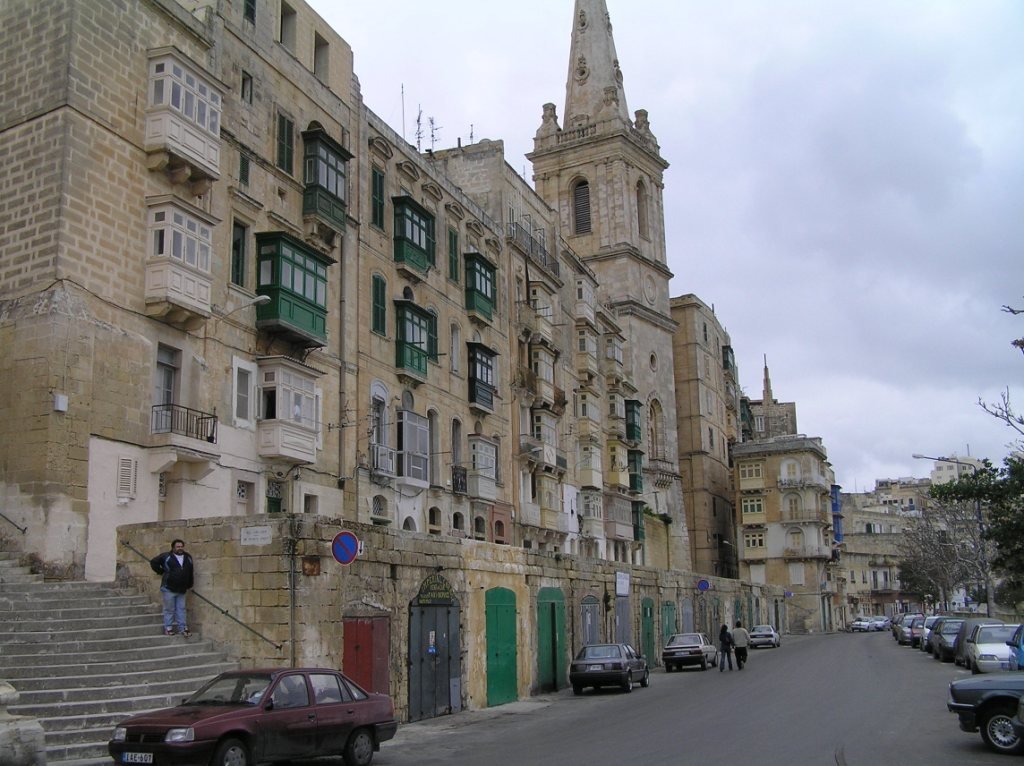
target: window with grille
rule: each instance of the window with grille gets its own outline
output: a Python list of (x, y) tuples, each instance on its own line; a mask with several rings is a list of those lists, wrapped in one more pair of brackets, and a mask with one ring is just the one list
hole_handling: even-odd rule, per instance
[(276, 166), (290, 175), (293, 171), (294, 157), (294, 122), (288, 116), (278, 113), (277, 147)]

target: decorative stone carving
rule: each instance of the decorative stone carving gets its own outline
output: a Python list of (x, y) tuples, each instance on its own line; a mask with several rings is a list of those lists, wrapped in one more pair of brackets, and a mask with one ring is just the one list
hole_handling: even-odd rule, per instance
[(589, 75), (589, 68), (584, 55), (579, 55), (575, 69), (575, 77), (578, 83), (582, 84), (586, 81)]

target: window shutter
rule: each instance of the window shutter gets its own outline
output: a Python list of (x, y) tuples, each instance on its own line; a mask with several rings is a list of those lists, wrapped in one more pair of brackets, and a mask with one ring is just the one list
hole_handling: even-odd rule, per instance
[(590, 205), (589, 184), (585, 181), (581, 181), (574, 187), (573, 194), (573, 200), (575, 227), (575, 234), (591, 233), (591, 214)]
[(117, 467), (117, 483), (116, 494), (118, 499), (134, 499), (136, 495), (137, 483), (137, 460), (126, 457), (119, 457)]

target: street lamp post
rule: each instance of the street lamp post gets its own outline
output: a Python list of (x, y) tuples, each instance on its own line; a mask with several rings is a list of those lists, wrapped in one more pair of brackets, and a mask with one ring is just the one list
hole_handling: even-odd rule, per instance
[[(984, 529), (984, 523), (980, 496), (976, 496), (975, 501), (976, 518), (979, 534), (979, 546), (978, 553), (985, 594), (985, 616), (990, 618), (992, 607), (992, 594), (991, 581), (985, 548)], [(946, 457), (934, 457), (915, 453), (910, 456), (915, 459), (926, 459), (938, 462), (944, 462), (971, 468), (975, 477), (977, 477), (979, 470), (977, 465)]]

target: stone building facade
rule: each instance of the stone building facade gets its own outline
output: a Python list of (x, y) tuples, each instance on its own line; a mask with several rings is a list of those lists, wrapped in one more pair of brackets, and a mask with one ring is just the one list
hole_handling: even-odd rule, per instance
[(693, 566), (696, 571), (729, 577), (739, 577), (737, 547), (736, 492), (731, 463), (731, 446), (743, 439), (739, 424), (739, 377), (729, 334), (724, 330), (713, 309), (694, 294), (674, 297), (671, 302), (672, 317), (677, 324), (673, 347), (680, 461)]
[(742, 531), (740, 577), (753, 583), (772, 583), (784, 586), (789, 607), (789, 625), (796, 632), (821, 632), (837, 628), (834, 598), (839, 585), (835, 569), (840, 556), (834, 552), (832, 496), (835, 482), (833, 472), (820, 438), (797, 435), (736, 444), (733, 448)]
[[(240, 2), (14, 0), (2, 6), (5, 183), (0, 234), (0, 492), (3, 538), (53, 577), (124, 580), (154, 590), (143, 559), (181, 536), (200, 562), (200, 590), (239, 620), (194, 599), (195, 624), (247, 663), (328, 663), (362, 674), (364, 684), (392, 692), (410, 719), (494, 704), (564, 682), (567, 659), (582, 641), (628, 639), (654, 658), (668, 633), (739, 618), (788, 625), (778, 589), (693, 575), (679, 463), (673, 345), (662, 201), (663, 160), (644, 111), (628, 116), (604, 0), (579, 0), (575, 12), (566, 129), (547, 106), (533, 152), (536, 193), (507, 166), (500, 141), (420, 155), (363, 104), (349, 45), (301, 0)], [(357, 532), (365, 549), (345, 570), (333, 562), (331, 540), (342, 529)], [(444, 674), (423, 674), (442, 649), (421, 639), (451, 634)], [(490, 665), (494, 648), (512, 664)]]

